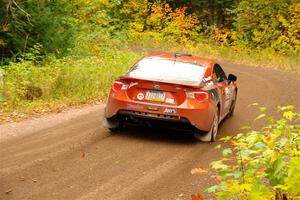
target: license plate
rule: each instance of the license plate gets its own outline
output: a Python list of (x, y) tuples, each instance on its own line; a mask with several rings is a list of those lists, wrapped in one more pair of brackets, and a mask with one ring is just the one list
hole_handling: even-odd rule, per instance
[(148, 91), (147, 90), (145, 99), (150, 101), (163, 102), (165, 101), (165, 98), (166, 96), (164, 92), (154, 91)]

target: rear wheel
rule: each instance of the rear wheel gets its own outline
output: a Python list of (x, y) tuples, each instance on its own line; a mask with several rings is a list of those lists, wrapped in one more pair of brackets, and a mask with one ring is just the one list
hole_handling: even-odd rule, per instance
[(216, 110), (214, 117), (212, 126), (210, 130), (206, 133), (201, 132), (200, 130), (196, 130), (194, 133), (194, 137), (198, 140), (204, 142), (212, 142), (216, 141), (218, 131), (219, 121), (219, 111), (217, 107)]
[(104, 118), (103, 121), (103, 126), (109, 130), (111, 132), (113, 132), (122, 131), (124, 126), (124, 123), (122, 119), (110, 119)]
[(124, 130), (123, 129), (123, 123), (120, 121), (118, 126), (117, 127), (109, 128), (108, 128), (110, 132), (115, 132)]

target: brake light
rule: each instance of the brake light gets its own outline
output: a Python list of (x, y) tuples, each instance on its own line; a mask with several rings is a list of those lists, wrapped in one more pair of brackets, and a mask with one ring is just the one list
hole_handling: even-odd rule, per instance
[(208, 99), (208, 94), (205, 92), (201, 92), (197, 93), (194, 93), (194, 95), (195, 99), (199, 101), (203, 101), (207, 99)]
[(113, 84), (112, 89), (115, 91), (126, 90), (128, 87), (128, 85), (118, 81), (115, 81)]
[(193, 99), (198, 100), (196, 101), (202, 102), (208, 99), (209, 96), (207, 92), (187, 92), (187, 97)]

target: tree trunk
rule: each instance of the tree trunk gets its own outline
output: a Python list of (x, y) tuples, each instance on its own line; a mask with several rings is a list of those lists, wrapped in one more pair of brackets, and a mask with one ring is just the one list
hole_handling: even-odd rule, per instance
[(209, 17), (208, 15), (209, 19), (208, 18), (209, 21), (209, 26), (211, 26), (215, 24), (215, 8), (213, 4), (211, 4), (208, 9), (209, 13), (208, 12)]
[(218, 25), (217, 23), (218, 28), (219, 28), (223, 27), (224, 23), (224, 12), (222, 8), (218, 8), (218, 12), (217, 10), (218, 14), (217, 15), (218, 21)]

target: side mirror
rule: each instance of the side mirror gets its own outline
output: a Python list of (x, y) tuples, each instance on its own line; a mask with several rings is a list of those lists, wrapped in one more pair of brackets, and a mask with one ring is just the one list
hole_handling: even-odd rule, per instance
[(233, 82), (237, 81), (237, 77), (235, 75), (231, 74), (229, 74), (228, 77), (229, 82)]

